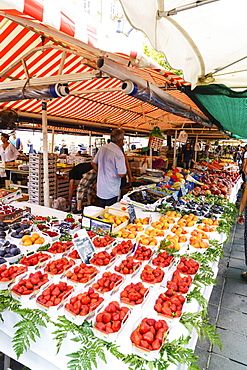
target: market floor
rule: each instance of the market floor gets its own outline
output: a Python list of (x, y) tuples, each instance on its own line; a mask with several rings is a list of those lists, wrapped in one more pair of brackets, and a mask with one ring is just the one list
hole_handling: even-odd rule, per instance
[[(208, 315), (210, 318), (210, 324), (216, 325), (217, 331), (222, 342), (222, 351), (219, 347), (210, 345), (209, 341), (198, 341), (196, 347), (195, 354), (199, 356), (197, 364), (201, 370), (216, 370), (220, 369), (229, 370), (240, 370), (247, 369), (247, 322), (246, 318), (247, 312), (247, 282), (241, 278), (241, 273), (247, 270), (245, 263), (244, 250), (244, 226), (235, 224), (232, 229), (230, 240), (224, 247), (224, 255), (219, 264), (219, 269), (217, 277), (218, 284), (214, 287), (209, 301), (208, 310)], [(238, 198), (237, 207), (239, 203), (240, 198)]]
[[(242, 370), (247, 369), (247, 322), (246, 318), (247, 312), (247, 283), (241, 279), (241, 273), (247, 270), (244, 260), (244, 240), (243, 235), (245, 227), (235, 224), (232, 229), (230, 240), (224, 247), (224, 255), (219, 264), (219, 269), (217, 277), (218, 284), (214, 287), (209, 301), (208, 312), (210, 319), (210, 324), (216, 325), (217, 331), (222, 342), (222, 351), (219, 347), (213, 346), (207, 341), (202, 342), (198, 340), (195, 353), (199, 357), (197, 363), (201, 370), (217, 370), (221, 369), (228, 370)], [(27, 368), (11, 359), (10, 369), (15, 370), (28, 370)], [(0, 352), (0, 370), (4, 370), (4, 357)]]

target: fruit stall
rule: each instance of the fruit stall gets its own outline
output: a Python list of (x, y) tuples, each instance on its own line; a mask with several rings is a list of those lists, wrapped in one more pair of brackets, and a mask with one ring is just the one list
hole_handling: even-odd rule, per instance
[[(220, 339), (207, 319), (207, 303), (216, 280), (219, 261), (232, 224), (235, 220), (236, 208), (233, 203), (242, 181), (236, 172), (217, 171), (217, 178), (213, 170), (198, 174), (198, 184), (192, 188), (184, 186), (180, 196), (172, 191), (159, 196), (157, 189), (141, 188), (134, 190), (138, 193), (133, 199), (133, 191), (118, 203), (107, 209), (91, 215), (85, 215), (86, 222), (73, 215), (34, 204), (13, 202), (3, 206), (3, 219), (0, 225), (0, 326), (1, 350), (8, 356), (35, 370), (87, 369), (117, 367), (121, 370), (132, 369), (161, 369), (177, 370), (185, 369), (197, 360), (193, 352), (199, 333), (216, 345), (221, 345)], [(182, 175), (173, 180), (180, 180), (182, 185), (186, 185), (186, 176)], [(105, 225), (111, 225), (111, 232)], [(4, 218), (4, 210), (9, 217)], [(80, 226), (87, 226), (88, 230)]]

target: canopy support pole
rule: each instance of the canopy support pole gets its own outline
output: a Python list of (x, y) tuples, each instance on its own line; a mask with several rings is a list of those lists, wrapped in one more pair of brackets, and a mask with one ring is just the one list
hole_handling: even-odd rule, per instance
[[(197, 152), (198, 151), (194, 150), (194, 160), (196, 163), (197, 159)], [(196, 135), (195, 146), (196, 147), (197, 147), (198, 139), (198, 135)]]
[(92, 133), (90, 130), (89, 135), (89, 155), (92, 156)]
[(51, 149), (51, 153), (54, 153), (54, 127), (52, 127), (52, 134)]
[(48, 161), (48, 141), (47, 120), (47, 101), (43, 99), (42, 104), (42, 123), (43, 143), (43, 171), (44, 175), (43, 182), (44, 200), (44, 204), (45, 208), (50, 206), (49, 201), (49, 182)]
[(152, 155), (153, 149), (151, 146), (150, 148), (149, 163), (149, 164), (148, 168), (152, 169)]
[(175, 132), (174, 150), (173, 157), (173, 168), (177, 167), (176, 166), (176, 155), (177, 141), (177, 129)]

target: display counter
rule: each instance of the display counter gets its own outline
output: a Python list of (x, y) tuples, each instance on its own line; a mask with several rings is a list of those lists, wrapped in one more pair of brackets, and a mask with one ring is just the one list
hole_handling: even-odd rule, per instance
[[(50, 370), (66, 370), (68, 361), (72, 359), (66, 356), (77, 351), (81, 348), (78, 343), (71, 340), (75, 336), (68, 332), (68, 336), (63, 342), (58, 355), (53, 332), (59, 329), (52, 324), (48, 324), (47, 328), (39, 327), (40, 334), (40, 338), (37, 338), (36, 342), (32, 342), (29, 350), (23, 354), (18, 360), (24, 365), (32, 369), (39, 370), (49, 369)], [(21, 319), (19, 315), (7, 310), (2, 313), (4, 321), (0, 323), (0, 350), (9, 357), (16, 359), (16, 355), (12, 347), (12, 339), (16, 330), (13, 326)], [(147, 302), (143, 307), (141, 311), (133, 311), (130, 316), (128, 324), (123, 330), (118, 338), (117, 345), (119, 345), (119, 351), (126, 355), (132, 353), (132, 346), (129, 338), (132, 331), (140, 314), (148, 315), (150, 305), (153, 304), (152, 296), (158, 293), (154, 290), (151, 294)], [(107, 370), (110, 368), (116, 368), (119, 370), (128, 370), (129, 366), (120, 361), (107, 350), (105, 353), (107, 363), (98, 358), (97, 361), (97, 368), (101, 370)], [(65, 212), (60, 211), (27, 202), (22, 202), (21, 207), (31, 207), (31, 212), (35, 215), (43, 216), (52, 215), (62, 219), (66, 216)], [(169, 341), (179, 338), (182, 334), (186, 337), (189, 333), (182, 324), (172, 325), (169, 334)], [(135, 209), (137, 218), (144, 218), (150, 216), (154, 222), (159, 219), (160, 214), (156, 212), (148, 212), (136, 207)], [(198, 312), (201, 308), (196, 300), (187, 304), (186, 311), (191, 312)], [(208, 301), (213, 288), (213, 285), (201, 287), (201, 293)], [(195, 330), (193, 330), (188, 347), (194, 349), (198, 338)], [(168, 370), (183, 370), (187, 369), (187, 365), (172, 365), (168, 366)], [(215, 276), (216, 277), (218, 270), (218, 264), (214, 262), (210, 264)], [(34, 300), (28, 304), (28, 308), (37, 308)], [(57, 314), (51, 314), (51, 319), (57, 321)], [(21, 204), (13, 202), (13, 206), (20, 207)], [(6, 357), (5, 370), (7, 370), (8, 361)], [(235, 197), (239, 186), (234, 189)], [(114, 297), (109, 297), (109, 301), (114, 299)], [(58, 314), (63, 316), (63, 310)]]

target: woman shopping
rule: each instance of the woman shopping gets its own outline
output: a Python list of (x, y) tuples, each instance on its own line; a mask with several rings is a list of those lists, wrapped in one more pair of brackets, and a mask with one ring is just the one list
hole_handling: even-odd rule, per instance
[[(4, 133), (1, 133), (1, 139), (2, 143), (0, 146), (0, 154), (2, 162), (5, 164), (5, 167), (8, 166), (8, 163), (12, 163), (17, 159), (20, 154), (18, 150), (16, 149), (14, 145), (9, 142), (9, 135)], [(10, 176), (10, 171), (6, 170), (6, 175), (1, 177), (7, 177), (8, 180)]]
[(186, 169), (190, 169), (191, 165), (191, 163), (193, 155), (193, 151), (191, 147), (191, 145), (188, 141), (182, 151), (182, 158), (183, 168)]

